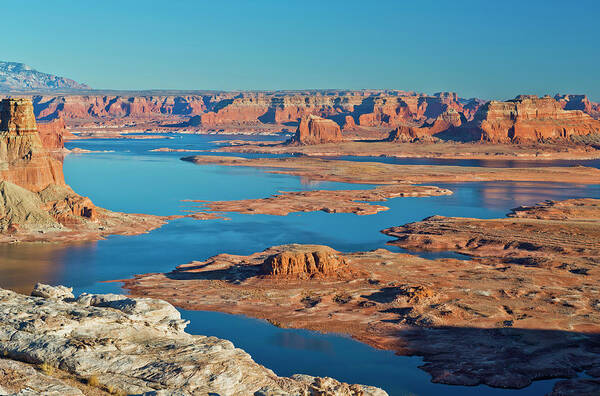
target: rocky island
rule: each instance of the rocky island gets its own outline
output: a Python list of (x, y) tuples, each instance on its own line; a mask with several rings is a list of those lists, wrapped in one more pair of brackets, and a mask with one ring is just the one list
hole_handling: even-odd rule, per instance
[[(584, 389), (600, 390), (600, 357), (596, 352), (600, 319), (597, 303), (598, 257), (600, 253), (600, 200), (586, 199), (543, 203), (533, 206), (516, 208), (507, 218), (490, 220), (432, 217), (420, 222), (382, 231), (398, 239), (389, 243), (411, 249), (452, 250), (471, 256), (470, 260), (444, 258), (433, 260), (382, 249), (364, 252), (342, 253), (325, 246), (307, 245), (276, 246), (248, 256), (224, 254), (182, 265), (170, 273), (140, 275), (124, 284), (136, 296), (165, 298), (175, 305), (187, 309), (223, 311), (266, 319), (278, 326), (344, 333), (378, 348), (390, 349), (402, 354), (423, 356), (426, 362), (421, 368), (431, 374), (434, 382), (467, 385), (486, 384), (493, 387), (522, 388), (539, 378), (568, 378), (556, 383), (555, 395), (576, 395)], [(591, 378), (582, 380), (577, 374), (583, 372)]]

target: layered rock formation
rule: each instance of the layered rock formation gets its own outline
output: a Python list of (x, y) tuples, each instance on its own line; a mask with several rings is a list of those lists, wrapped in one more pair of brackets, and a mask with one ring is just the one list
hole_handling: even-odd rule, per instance
[(282, 251), (268, 257), (262, 264), (262, 270), (265, 275), (271, 276), (277, 278), (299, 278), (304, 279), (318, 277), (336, 277), (343, 274), (343, 271), (348, 269), (347, 263), (340, 253), (326, 246), (312, 245), (289, 245)]
[(4, 99), (0, 104), (0, 179), (17, 185), (37, 193), (51, 184), (64, 185), (64, 177), (62, 171), (62, 164), (59, 160), (52, 158), (44, 147), (38, 133), (31, 100), (26, 99)]
[(390, 132), (387, 141), (400, 142), (429, 141), (435, 139), (435, 136), (443, 132), (447, 133), (459, 127), (467, 121), (463, 114), (458, 112), (454, 109), (450, 108), (436, 118), (434, 122), (424, 124), (423, 126), (419, 127), (400, 126)]
[(275, 132), (296, 124), (301, 118), (311, 115), (332, 119), (346, 130), (363, 130), (372, 132), (408, 123), (421, 124), (434, 121), (439, 115), (451, 109), (461, 112), (469, 119), (481, 104), (480, 100), (459, 98), (455, 93), (440, 93), (429, 95), (411, 92), (388, 90), (330, 91), (223, 92), (140, 92), (117, 94), (112, 93), (102, 94), (38, 95), (33, 97), (36, 118), (46, 121), (62, 117), (68, 125), (83, 128), (101, 128), (111, 127), (140, 128), (156, 130), (170, 130), (174, 128), (183, 128), (204, 131), (264, 131)]
[[(288, 378), (277, 376), (270, 370), (254, 362), (248, 354), (228, 341), (216, 338), (189, 334), (184, 331), (187, 323), (173, 306), (163, 301), (144, 298), (136, 299), (114, 294), (98, 295), (81, 294), (76, 300), (68, 288), (38, 285), (32, 294), (41, 297), (28, 297), (0, 288), (0, 350), (4, 358), (42, 365), (48, 371), (58, 369), (107, 392), (123, 394), (166, 394), (189, 395), (193, 394), (258, 395), (308, 394), (354, 396), (386, 396), (387, 392), (373, 387), (341, 383), (333, 379), (299, 375)], [(66, 394), (82, 394), (57, 380), (41, 376), (36, 383), (36, 389), (61, 388)], [(21, 391), (17, 381), (15, 392)]]
[(289, 143), (307, 145), (313, 144), (332, 143), (339, 142), (343, 140), (340, 128), (334, 121), (312, 115), (302, 118), (294, 136)]
[(94, 206), (90, 199), (77, 194), (65, 184), (62, 168), (62, 160), (49, 154), (49, 150), (63, 149), (64, 123), (57, 121), (44, 128), (45, 147), (38, 133), (31, 100), (27, 99), (5, 99), (0, 104), (0, 242), (8, 242), (38, 240), (96, 239), (112, 233), (136, 234), (155, 228), (163, 224), (166, 219), (156, 216), (134, 215), (112, 212)]
[(50, 150), (60, 150), (64, 148), (65, 140), (75, 136), (67, 129), (65, 121), (60, 117), (47, 122), (38, 122), (37, 127), (40, 138), (44, 147)]
[(514, 99), (506, 102), (492, 101), (482, 106), (475, 115), (474, 119), (453, 133), (453, 138), (459, 140), (475, 140), (491, 142), (511, 142), (515, 143), (528, 142), (536, 142), (552, 140), (569, 140), (572, 136), (587, 135), (595, 135), (600, 133), (600, 121), (595, 120), (588, 114), (580, 110), (565, 110), (561, 104), (551, 97), (539, 97), (531, 95), (521, 95)]
[(591, 115), (593, 117), (597, 119), (600, 118), (600, 103), (592, 102), (589, 99), (586, 95), (570, 95), (568, 94), (564, 95), (558, 94), (553, 98), (558, 101), (561, 106), (566, 110), (580, 110)]

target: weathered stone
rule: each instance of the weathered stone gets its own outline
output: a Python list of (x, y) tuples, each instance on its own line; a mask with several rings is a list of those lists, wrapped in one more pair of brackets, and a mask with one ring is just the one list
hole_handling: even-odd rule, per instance
[(352, 396), (364, 395), (385, 396), (386, 392), (373, 387), (345, 384), (334, 380), (309, 377), (287, 378), (279, 377), (270, 370), (254, 362), (248, 354), (233, 346), (231, 342), (213, 337), (195, 336), (183, 332), (186, 322), (181, 319), (178, 311), (166, 302), (144, 298), (140, 299), (117, 295), (82, 295), (77, 300), (54, 298), (67, 295), (66, 288), (41, 285), (35, 288), (52, 298), (29, 297), (0, 288), (0, 353), (9, 359), (52, 366), (79, 378), (95, 377), (100, 385), (131, 394), (182, 395), (215, 393), (223, 395), (252, 395), (259, 391), (264, 394), (299, 395), (314, 394)]
[(53, 286), (37, 283), (34, 287), (33, 291), (31, 292), (31, 296), (37, 297), (61, 299), (70, 298), (75, 298), (72, 292), (73, 288), (68, 288), (64, 286)]

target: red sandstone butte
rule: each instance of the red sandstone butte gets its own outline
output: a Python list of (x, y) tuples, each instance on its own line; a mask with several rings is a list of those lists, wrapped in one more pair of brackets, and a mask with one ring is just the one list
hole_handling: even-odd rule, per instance
[(306, 145), (326, 143), (339, 142), (343, 140), (340, 128), (338, 124), (331, 120), (312, 115), (302, 118), (296, 132), (295, 136), (291, 139), (291, 143)]

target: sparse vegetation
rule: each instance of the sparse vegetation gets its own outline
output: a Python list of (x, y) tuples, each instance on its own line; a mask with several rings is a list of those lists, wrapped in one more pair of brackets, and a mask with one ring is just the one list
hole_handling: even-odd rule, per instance
[(38, 365), (38, 367), (43, 373), (47, 375), (51, 375), (54, 373), (55, 369), (56, 368), (47, 362), (42, 362), (42, 363)]
[(96, 387), (100, 387), (100, 384), (98, 379), (96, 375), (91, 375), (87, 380), (87, 384), (90, 386)]

